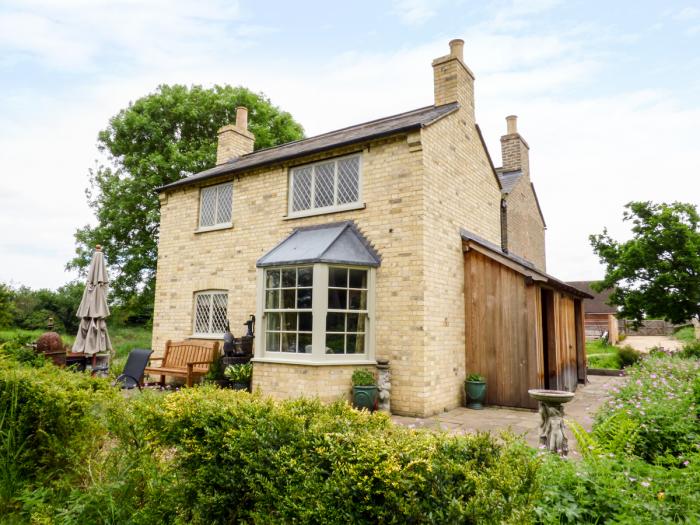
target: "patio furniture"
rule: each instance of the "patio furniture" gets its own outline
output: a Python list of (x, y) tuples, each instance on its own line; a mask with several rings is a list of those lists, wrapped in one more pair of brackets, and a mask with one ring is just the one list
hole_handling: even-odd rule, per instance
[(160, 376), (160, 384), (164, 386), (166, 376), (182, 377), (186, 379), (186, 386), (192, 386), (193, 380), (201, 377), (207, 374), (210, 366), (219, 356), (219, 341), (186, 341), (174, 342), (167, 340), (163, 357), (151, 358), (150, 361), (162, 361), (162, 365), (158, 367), (149, 366), (145, 369), (146, 373)]
[(153, 351), (149, 349), (137, 349), (131, 351), (128, 356), (122, 373), (116, 378), (115, 383), (121, 383), (123, 389), (130, 389), (137, 387), (141, 390), (145, 370)]

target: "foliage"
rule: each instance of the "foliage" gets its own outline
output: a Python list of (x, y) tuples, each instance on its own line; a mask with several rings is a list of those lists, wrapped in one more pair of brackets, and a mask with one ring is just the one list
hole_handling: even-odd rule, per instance
[(641, 358), (641, 353), (630, 346), (626, 345), (618, 350), (618, 354), (621, 362), (622, 367), (630, 366), (638, 362)]
[(101, 244), (113, 279), (111, 285), (118, 302), (134, 308), (133, 317), (148, 316), (153, 300), (159, 226), (159, 202), (155, 189), (190, 174), (210, 168), (215, 164), (217, 131), (223, 125), (233, 123), (236, 106), (245, 105), (249, 110), (249, 129), (255, 136), (255, 149), (273, 146), (302, 138), (303, 128), (287, 113), (274, 106), (263, 94), (256, 94), (243, 87), (217, 86), (207, 89), (200, 86), (160, 85), (155, 92), (137, 100), (111, 118), (108, 127), (98, 134), (98, 149), (109, 158), (109, 165), (99, 165), (90, 172), (90, 187), (87, 191), (88, 203), (95, 213), (98, 225), (87, 225), (76, 232), (76, 256), (67, 264), (71, 268), (87, 269), (95, 244)]
[(622, 368), (622, 364), (619, 354), (619, 347), (608, 344), (606, 340), (600, 339), (590, 341), (586, 341), (586, 350), (588, 365), (589, 368), (607, 369), (613, 369), (618, 370)]
[(700, 441), (700, 421), (696, 418), (695, 403), (692, 394), (693, 382), (700, 371), (700, 362), (668, 357), (647, 357), (638, 364), (628, 369), (628, 382), (623, 386), (612, 390), (613, 396), (601, 409), (597, 417), (597, 427), (608, 424), (612, 418), (619, 418), (619, 412), (623, 413), (639, 428), (629, 453), (651, 463), (662, 463), (675, 466), (682, 462), (684, 457), (697, 451), (697, 445)]
[(696, 341), (684, 345), (683, 349), (678, 353), (679, 357), (690, 359), (700, 359), (700, 341)]
[(695, 328), (691, 325), (682, 327), (675, 331), (674, 338), (681, 341), (685, 343), (690, 343), (696, 341), (695, 334)]
[(247, 363), (245, 364), (236, 364), (227, 366), (224, 372), (225, 377), (229, 380), (235, 383), (249, 383), (252, 377), (253, 367), (252, 363)]
[(368, 370), (364, 369), (357, 369), (353, 371), (351, 379), (353, 386), (371, 386), (376, 385), (376, 379), (374, 373)]
[(197, 523), (492, 523), (529, 521), (537, 463), (533, 455), (521, 442), (507, 436), (502, 443), (487, 435), (452, 436), (416, 431), (393, 425), (387, 416), (352, 410), (344, 401), (328, 406), (316, 400), (301, 400), (278, 403), (245, 393), (206, 387), (179, 391), (160, 398), (137, 398), (134, 402), (135, 419), (157, 449), (174, 451), (174, 468), (181, 474), (179, 487), (170, 489), (178, 495), (176, 507), (179, 521)]
[(13, 323), (15, 316), (14, 295), (12, 289), (7, 285), (3, 283), (0, 283), (0, 327), (5, 327), (9, 326)]
[(543, 524), (614, 523), (634, 524), (639, 523), (667, 523), (671, 522), (694, 523), (700, 521), (700, 493), (697, 489), (700, 484), (700, 454), (690, 455), (687, 465), (682, 468), (667, 468), (649, 464), (637, 458), (629, 458), (608, 454), (579, 461), (564, 460), (555, 455), (547, 454), (539, 471), (542, 495), (536, 506), (537, 522)]
[(210, 365), (207, 373), (204, 377), (205, 382), (216, 381), (224, 379), (225, 368), (222, 361), (221, 357), (215, 359)]
[(466, 379), (467, 382), (485, 382), (485, 377), (477, 373), (469, 373)]
[[(5, 351), (10, 342), (3, 343), (3, 353), (0, 357), (0, 413), (3, 419), (0, 435), (1, 463), (12, 468), (0, 475), (0, 481), (5, 484), (0, 490), (5, 508), (9, 509), (17, 505), (18, 492), (21, 486), (48, 483), (58, 475), (69, 480), (81, 468), (84, 461), (94, 454), (106, 436), (103, 424), (97, 415), (103, 412), (105, 405), (114, 399), (115, 392), (106, 382), (81, 374), (67, 372), (50, 365), (37, 368), (31, 368), (17, 363)], [(13, 450), (17, 453), (15, 457), (8, 457), (8, 452)]]
[(631, 319), (638, 325), (647, 317), (657, 317), (667, 319), (675, 323), (681, 323), (700, 315), (700, 217), (694, 205), (681, 203), (665, 204), (654, 204), (650, 202), (631, 202), (626, 205), (623, 220), (632, 222), (632, 239), (625, 242), (618, 242), (612, 239), (605, 229), (602, 234), (589, 236), (594, 250), (606, 267), (606, 276), (592, 287), (598, 291), (613, 289), (610, 298), (612, 303), (621, 307), (620, 316)]
[(5, 325), (31, 330), (36, 329), (46, 330), (48, 319), (53, 317), (55, 329), (61, 331), (76, 332), (79, 324), (79, 318), (75, 315), (83, 295), (84, 283), (74, 281), (66, 284), (55, 290), (41, 289), (35, 290), (22, 286), (14, 290), (10, 289), (13, 317), (11, 322)]

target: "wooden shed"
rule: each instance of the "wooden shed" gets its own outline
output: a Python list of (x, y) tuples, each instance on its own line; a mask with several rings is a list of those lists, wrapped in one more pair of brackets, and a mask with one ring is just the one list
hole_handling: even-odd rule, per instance
[(499, 247), (466, 231), (462, 231), (465, 279), (465, 364), (467, 373), (476, 372), (486, 377), (488, 386), (486, 404), (527, 408), (537, 408), (537, 403), (528, 396), (527, 389), (542, 388), (575, 391), (578, 384), (586, 382), (586, 363), (582, 300), (590, 295), (535, 268), (531, 263), (514, 255), (503, 252)]

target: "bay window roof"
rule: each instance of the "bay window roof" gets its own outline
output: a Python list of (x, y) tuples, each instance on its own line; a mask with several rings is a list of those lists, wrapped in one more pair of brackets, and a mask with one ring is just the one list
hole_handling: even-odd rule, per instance
[(264, 267), (316, 263), (342, 264), (373, 267), (380, 266), (381, 260), (378, 254), (352, 221), (297, 228), (290, 235), (257, 261), (257, 267)]

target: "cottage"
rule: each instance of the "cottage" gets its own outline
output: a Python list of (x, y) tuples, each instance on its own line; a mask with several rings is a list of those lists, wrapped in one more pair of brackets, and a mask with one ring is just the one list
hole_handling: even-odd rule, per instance
[(593, 298), (584, 301), (584, 322), (586, 339), (598, 339), (607, 334), (608, 340), (611, 344), (616, 344), (619, 340), (619, 325), (617, 316), (618, 312), (617, 308), (608, 304), (612, 290), (605, 290), (601, 292), (594, 291), (591, 286), (594, 281), (578, 281), (567, 283), (576, 288), (587, 292)]
[(449, 54), (433, 61), (434, 99), (433, 105), (272, 148), (253, 152), (254, 138), (247, 128), (247, 109), (238, 107), (235, 124), (220, 129), (216, 167), (160, 188), (161, 220), (154, 319), (153, 348), (160, 351), (168, 339), (220, 339), (229, 318), (233, 327), (254, 312), (257, 316), (253, 387), (279, 398), (307, 395), (329, 400), (348, 396), (353, 369), (375, 366), (377, 359), (389, 359), (392, 373), (392, 412), (423, 417), (463, 404), (465, 373), (480, 372), (489, 380), (489, 403), (533, 407), (526, 388), (545, 387), (573, 389), (585, 378), (581, 301), (586, 294), (545, 274), (544, 222), (530, 178), (528, 146), (518, 132), (515, 117), (508, 117), (508, 132), (502, 139), (503, 168), (495, 170), (474, 117), (474, 76), (463, 60), (463, 41), (452, 40)]

